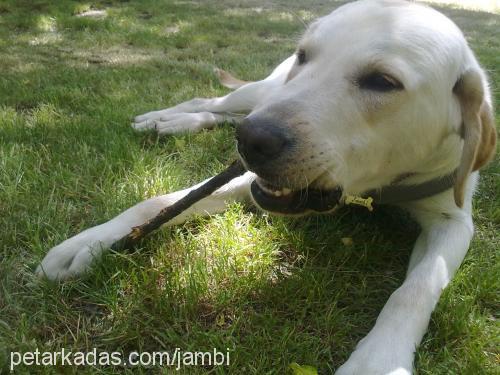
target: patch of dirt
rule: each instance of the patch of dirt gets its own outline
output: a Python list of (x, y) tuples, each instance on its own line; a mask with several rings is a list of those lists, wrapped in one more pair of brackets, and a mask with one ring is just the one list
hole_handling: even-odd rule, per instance
[(85, 11), (76, 15), (78, 17), (101, 18), (105, 18), (107, 15), (107, 14), (106, 10), (91, 9), (86, 11)]

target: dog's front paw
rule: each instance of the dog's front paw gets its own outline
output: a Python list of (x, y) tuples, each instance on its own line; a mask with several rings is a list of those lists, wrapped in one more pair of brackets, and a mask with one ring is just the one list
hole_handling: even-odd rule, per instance
[(137, 117), (132, 126), (135, 130), (141, 131), (150, 130), (155, 130), (160, 135), (170, 135), (191, 132), (197, 132), (205, 128), (212, 127), (216, 122), (216, 118), (214, 114), (208, 112), (192, 113), (170, 113), (163, 111), (158, 111)]
[(156, 125), (156, 121), (159, 121), (163, 116), (167, 116), (171, 111), (168, 109), (163, 110), (153, 111), (135, 117), (131, 125), (135, 130), (140, 131), (154, 130)]
[(46, 277), (52, 280), (63, 280), (80, 275), (86, 271), (90, 266), (92, 262), (102, 254), (103, 249), (108, 248), (113, 242), (109, 232), (106, 228), (106, 223), (86, 230), (54, 247), (50, 250), (36, 270), (36, 274), (40, 277)]
[(337, 375), (412, 375), (412, 369), (413, 350), (393, 337), (389, 338), (379, 339), (369, 335), (359, 343), (355, 351), (352, 353), (347, 362), (342, 365), (335, 373)]

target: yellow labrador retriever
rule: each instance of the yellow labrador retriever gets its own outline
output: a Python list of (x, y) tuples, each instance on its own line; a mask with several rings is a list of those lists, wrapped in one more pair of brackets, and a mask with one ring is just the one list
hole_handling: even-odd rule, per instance
[[(397, 0), (365, 0), (344, 5), (311, 25), (299, 43), (295, 54), (284, 61), (263, 81), (245, 83), (219, 70), (221, 82), (236, 90), (226, 96), (212, 99), (194, 99), (171, 108), (138, 116), (133, 125), (137, 130), (154, 129), (161, 134), (195, 131), (229, 120), (237, 123), (238, 152), (249, 171), (196, 204), (168, 225), (180, 224), (194, 214), (212, 214), (223, 210), (228, 202), (251, 200), (262, 209), (277, 213), (299, 215), (311, 212), (329, 212), (342, 203), (395, 204), (408, 210), (423, 228), (412, 253), (405, 282), (389, 297), (373, 328), (359, 344), (346, 363), (338, 369), (337, 374), (411, 374), (415, 348), (420, 342), (441, 292), (453, 276), (466, 254), (473, 232), (471, 201), (478, 178), (477, 170), (490, 160), (495, 151), (496, 135), (492, 115), (491, 100), (486, 77), (459, 29), (447, 18), (429, 7)], [(51, 249), (36, 272), (51, 279), (63, 279), (83, 273), (95, 258), (130, 231), (131, 227), (141, 224), (190, 191), (187, 189), (147, 200), (129, 209), (106, 223), (87, 230)], [(249, 114), (244, 119), (234, 115), (241, 112)]]

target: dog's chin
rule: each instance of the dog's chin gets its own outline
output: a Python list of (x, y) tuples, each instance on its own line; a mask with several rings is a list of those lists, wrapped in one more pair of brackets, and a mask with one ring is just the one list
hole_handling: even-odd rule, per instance
[(286, 187), (276, 186), (259, 177), (251, 183), (251, 192), (253, 200), (257, 206), (266, 211), (277, 214), (298, 216), (313, 213), (325, 213), (332, 212), (338, 205), (343, 191), (338, 187), (332, 189), (324, 190), (318, 189), (310, 186), (302, 189), (298, 189), (294, 190)]

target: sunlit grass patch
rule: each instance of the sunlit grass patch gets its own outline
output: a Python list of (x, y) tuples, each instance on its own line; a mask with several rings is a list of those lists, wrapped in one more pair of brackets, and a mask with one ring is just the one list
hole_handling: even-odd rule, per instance
[(475, 10), (488, 12), (499, 13), (500, 11), (500, 2), (497, 0), (422, 0), (425, 2), (456, 7), (463, 9)]
[[(135, 133), (129, 126), (134, 115), (170, 106), (195, 97), (214, 97), (227, 93), (213, 74), (213, 66), (221, 67), (248, 81), (262, 78), (293, 51), (306, 23), (328, 12), (340, 2), (294, 0), (275, 3), (260, 1), (58, 1), (8, 1), (0, 4), (0, 292), (0, 373), (8, 370), (9, 351), (89, 350), (94, 347), (110, 351), (231, 348), (231, 365), (228, 369), (190, 368), (188, 373), (283, 374), (293, 362), (314, 366), (327, 375), (340, 365), (370, 328), (391, 292), (400, 285), (418, 229), (403, 213), (386, 208), (370, 214), (362, 210), (345, 209), (332, 216), (315, 216), (297, 220), (270, 216), (245, 205), (232, 204), (226, 212), (154, 233), (131, 253), (108, 253), (85, 278), (58, 284), (34, 280), (33, 269), (51, 247), (88, 227), (104, 222), (137, 202), (160, 194), (185, 188), (221, 171), (235, 156), (234, 130), (228, 123), (212, 131), (162, 138), (150, 133)], [(499, 222), (499, 165), (496, 159), (484, 172), (474, 206), (476, 236), (466, 260), (433, 314), (430, 330), (417, 354), (416, 371), (423, 374), (471, 374), (494, 373), (498, 365), (497, 335)], [(500, 45), (497, 40), (498, 16), (492, 13), (470, 12), (454, 8), (441, 8), (463, 28), (468, 39), (491, 78), (493, 94), (498, 95)], [(129, 370), (108, 368), (78, 368), (84, 372), (109, 374)], [(37, 371), (26, 366), (19, 373)]]

